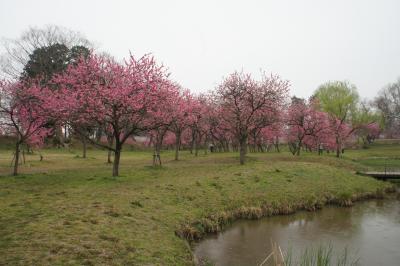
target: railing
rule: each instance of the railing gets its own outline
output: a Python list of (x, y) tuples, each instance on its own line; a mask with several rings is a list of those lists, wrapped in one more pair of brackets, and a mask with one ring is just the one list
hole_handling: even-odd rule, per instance
[(385, 161), (384, 167), (384, 171), (385, 175), (387, 174), (396, 173), (400, 173), (400, 168), (393, 166), (392, 167), (390, 163), (389, 162), (389, 158), (386, 158)]

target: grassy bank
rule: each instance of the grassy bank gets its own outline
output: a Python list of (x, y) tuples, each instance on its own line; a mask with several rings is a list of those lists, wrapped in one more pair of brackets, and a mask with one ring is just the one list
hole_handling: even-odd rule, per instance
[(200, 237), (207, 231), (217, 231), (227, 222), (239, 218), (252, 218), (272, 214), (278, 211), (289, 213), (300, 207), (312, 210), (330, 202), (347, 205), (358, 198), (380, 196), (389, 185), (371, 178), (355, 175), (354, 171), (365, 170), (373, 167), (363, 159), (371, 157), (399, 156), (399, 145), (374, 145), (371, 149), (346, 152), (345, 158), (338, 160), (331, 155), (319, 156), (305, 153), (297, 158), (286, 152), (249, 155), (248, 163), (243, 166), (238, 165), (238, 155), (233, 153), (210, 154), (196, 158), (184, 151), (181, 162), (174, 162), (172, 153), (164, 152), (165, 165), (161, 168), (150, 167), (152, 157), (150, 152), (123, 152), (120, 172), (122, 176), (114, 180), (111, 176), (111, 166), (106, 163), (106, 151), (90, 150), (87, 159), (79, 158), (80, 151), (43, 150), (44, 161), (40, 162), (38, 155), (29, 155), (21, 170), (22, 176), (8, 177), (11, 151), (0, 151), (0, 257), (3, 264), (21, 264), (50, 265), (64, 264), (111, 265), (191, 265), (192, 261), (190, 247), (185, 239), (178, 237), (176, 233), (188, 238)]

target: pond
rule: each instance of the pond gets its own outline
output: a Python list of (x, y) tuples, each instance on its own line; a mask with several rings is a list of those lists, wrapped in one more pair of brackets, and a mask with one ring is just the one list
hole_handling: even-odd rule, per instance
[(292, 250), (293, 258), (303, 253), (306, 247), (331, 246), (335, 258), (347, 248), (353, 260), (358, 259), (359, 265), (400, 265), (400, 201), (395, 199), (374, 200), (359, 202), (350, 208), (344, 208), (328, 206), (318, 212), (299, 212), (293, 215), (269, 217), (258, 220), (244, 220), (238, 221), (222, 233), (210, 236), (195, 245), (194, 250), (196, 258), (200, 261), (206, 261), (214, 265), (259, 265), (271, 252), (271, 240), (277, 243), (283, 251)]

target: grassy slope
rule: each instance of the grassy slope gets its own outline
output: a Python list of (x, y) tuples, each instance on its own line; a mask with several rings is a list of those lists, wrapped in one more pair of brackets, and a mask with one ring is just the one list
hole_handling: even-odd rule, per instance
[(244, 206), (260, 206), (266, 202), (285, 203), (289, 204), (323, 196), (372, 192), (387, 185), (370, 178), (353, 175), (354, 170), (364, 170), (371, 166), (359, 164), (370, 155), (399, 157), (398, 146), (379, 145), (367, 150), (346, 152), (346, 158), (354, 158), (359, 161), (344, 159), (338, 160), (331, 156), (319, 157), (308, 153), (296, 158), (288, 153), (250, 154), (249, 162), (244, 166), (238, 165), (237, 155), (232, 153), (213, 154), (196, 158), (185, 152), (179, 162), (172, 161), (172, 153), (164, 153), (165, 166), (161, 168), (150, 168), (151, 154), (147, 152), (123, 152), (120, 178), (110, 178), (111, 166), (105, 163), (106, 155), (104, 151), (89, 150), (89, 159), (78, 158), (80, 151), (68, 152), (49, 150), (43, 152), (45, 160), (39, 163), (37, 154), (27, 157), (27, 163), (21, 169), (23, 174), (18, 177), (5, 176), (9, 173), (10, 151), (0, 151), (0, 198), (0, 263), (45, 265), (68, 264), (81, 264), (186, 265), (190, 265), (192, 260), (189, 246), (186, 241), (177, 237), (173, 232), (184, 223), (226, 210), (232, 210)]

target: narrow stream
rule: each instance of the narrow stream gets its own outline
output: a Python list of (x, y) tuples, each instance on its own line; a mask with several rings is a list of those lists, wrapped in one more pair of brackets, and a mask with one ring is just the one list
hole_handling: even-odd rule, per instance
[(305, 247), (332, 246), (335, 257), (347, 247), (353, 259), (359, 259), (359, 265), (369, 265), (373, 266), (382, 265), (400, 265), (400, 200), (390, 199), (392, 200), (374, 200), (356, 203), (352, 208), (326, 207), (318, 212), (300, 212), (296, 214), (287, 216), (278, 216), (249, 221), (245, 220), (236, 222), (224, 232), (207, 238), (195, 245), (195, 256), (201, 261), (207, 261), (215, 265), (259, 265), (271, 252), (271, 239), (278, 244), (285, 251), (291, 248), (294, 257), (304, 251)]

